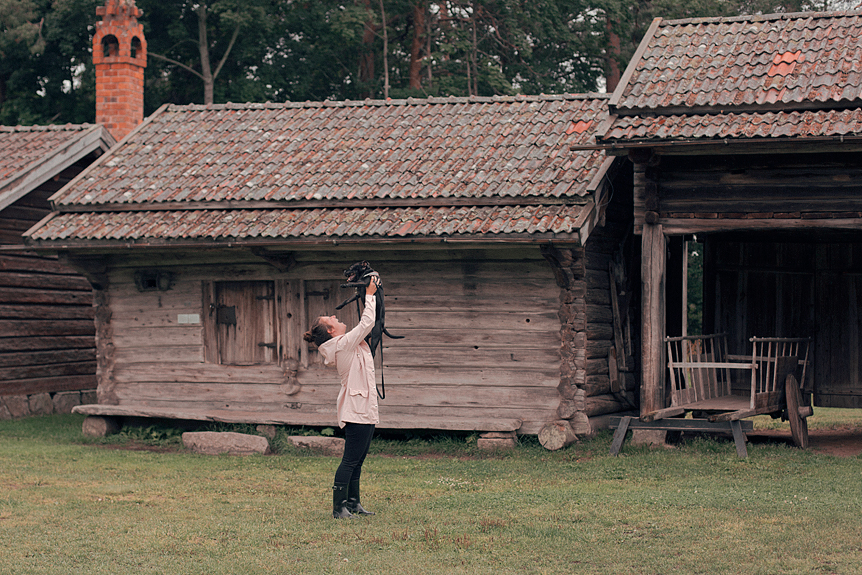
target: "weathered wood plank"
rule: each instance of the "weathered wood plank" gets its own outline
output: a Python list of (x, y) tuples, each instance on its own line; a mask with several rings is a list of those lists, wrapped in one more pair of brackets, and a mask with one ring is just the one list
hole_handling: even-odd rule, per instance
[(641, 267), (642, 273), (642, 376), (640, 406), (642, 415), (664, 408), (664, 384), (665, 386), (663, 355), (664, 343), (665, 301), (666, 239), (661, 225), (651, 225), (647, 224), (643, 226)]
[(90, 291), (92, 289), (88, 281), (79, 276), (74, 276), (26, 273), (15, 272), (0, 273), (0, 287), (27, 288), (34, 288), (46, 290), (59, 290)]
[(198, 309), (201, 304), (201, 283), (190, 281), (177, 281), (172, 288), (166, 291), (158, 291), (140, 292), (133, 284), (111, 284), (110, 291), (112, 299), (112, 310), (115, 315), (124, 316), (132, 316), (154, 310), (176, 311), (181, 313), (190, 307)]
[(93, 334), (95, 329), (92, 320), (67, 320), (61, 321), (39, 320), (0, 320), (0, 337), (54, 336), (65, 335), (84, 335)]
[(9, 353), (0, 353), (0, 368), (19, 366), (35, 366), (59, 363), (76, 362), (90, 362), (95, 361), (95, 347), (88, 349), (57, 350), (45, 351), (21, 351)]
[(204, 363), (204, 354), (202, 345), (192, 345), (160, 345), (123, 347), (119, 345), (115, 345), (114, 360), (116, 365), (125, 364), (159, 362), (164, 363), (180, 363), (187, 364), (197, 362)]
[(90, 349), (94, 348), (95, 344), (94, 338), (91, 334), (90, 336), (62, 336), (10, 337), (0, 338), (0, 353), (8, 352), (38, 350)]
[[(152, 408), (130, 405), (111, 406), (107, 405), (87, 405), (74, 407), (73, 412), (89, 415), (104, 416), (129, 416), (211, 421), (234, 423), (257, 423), (281, 425), (332, 426), (336, 424), (334, 412), (329, 414), (318, 413), (304, 414), (293, 410), (261, 412), (244, 412), (232, 410), (207, 410), (160, 408)], [(479, 418), (475, 417), (461, 418), (427, 416), (422, 423), (422, 429), (429, 429), (475, 431), (517, 431), (521, 426), (521, 421), (515, 418)], [(416, 429), (417, 419), (411, 416), (405, 417), (392, 417), (378, 425), (378, 429)]]
[(612, 395), (601, 395), (597, 396), (585, 397), (584, 404), (584, 412), (589, 416), (595, 416), (609, 413), (613, 413), (626, 410), (626, 406), (618, 399)]
[(0, 318), (5, 319), (52, 319), (57, 320), (80, 319), (93, 320), (95, 312), (92, 306), (79, 305), (75, 306), (64, 306), (26, 305), (0, 305)]
[(96, 369), (96, 365), (95, 361), (83, 361), (81, 362), (61, 363), (45, 365), (0, 368), (0, 381), (6, 381), (24, 379), (36, 379), (52, 377), (95, 374)]
[(468, 328), (472, 330), (495, 329), (506, 329), (526, 331), (555, 331), (559, 329), (559, 322), (556, 311), (518, 312), (511, 312), (503, 311), (492, 315), (478, 312), (456, 313), (447, 313), (436, 310), (403, 312), (396, 307), (391, 308), (387, 305), (387, 326), (394, 334), (396, 327), (409, 328), (422, 328), (430, 326), (440, 329), (463, 329)]
[[(524, 293), (512, 293), (511, 285), (500, 289), (498, 295), (489, 295), (482, 297), (451, 293), (451, 289), (440, 285), (441, 292), (434, 294), (423, 292), (402, 292), (391, 289), (388, 283), (385, 287), (387, 312), (391, 308), (403, 312), (437, 309), (449, 312), (494, 312), (502, 310), (510, 312), (544, 309), (552, 311), (558, 307), (559, 289), (554, 289), (553, 293), (543, 294), (534, 292)], [(344, 292), (345, 296), (350, 292)]]
[(95, 373), (84, 375), (69, 375), (4, 381), (0, 382), (0, 395), (19, 395), (66, 391), (87, 390), (94, 390), (97, 386)]
[(41, 257), (34, 252), (27, 255), (20, 255), (0, 254), (0, 271), (7, 272), (46, 273), (53, 274), (70, 275), (75, 274), (75, 271), (59, 261), (56, 257), (45, 256)]
[(404, 336), (404, 339), (391, 339), (383, 336), (384, 354), (390, 349), (423, 347), (428, 344), (436, 348), (461, 347), (468, 348), (489, 346), (494, 347), (505, 347), (509, 346), (522, 347), (528, 342), (531, 348), (558, 348), (560, 344), (559, 327), (555, 330), (539, 331), (529, 331), (528, 341), (525, 341), (525, 333), (521, 330), (500, 329), (472, 330), (438, 329), (433, 327), (423, 328), (410, 328), (390, 326), (387, 312), (387, 329), (394, 335)]
[[(261, 408), (278, 403), (296, 403), (333, 406), (341, 385), (336, 381), (328, 384), (310, 386), (294, 394), (286, 394), (284, 388), (276, 383), (232, 385), (225, 383), (161, 383), (139, 382), (118, 384), (116, 388), (117, 397), (124, 402), (160, 401), (205, 402), (257, 405)], [(559, 402), (559, 397), (554, 387), (513, 386), (497, 388), (465, 384), (458, 386), (437, 386), (407, 385), (399, 383), (387, 387), (386, 409), (398, 406), (409, 408), (449, 407), (478, 408), (492, 412), (499, 408), (515, 406), (519, 409), (546, 409), (550, 412), (555, 410)], [(389, 398), (390, 387), (394, 395)]]
[[(242, 385), (248, 383), (274, 383), (283, 381), (284, 375), (283, 368), (275, 364), (266, 364), (250, 366), (239, 366), (221, 365), (209, 363), (188, 363), (166, 364), (156, 362), (142, 363), (116, 365), (114, 369), (114, 376), (118, 383), (126, 382), (147, 381), (170, 383), (192, 382), (211, 383), (222, 383)], [(333, 376), (337, 382), (337, 372), (333, 371)]]
[[(210, 384), (220, 383), (231, 384), (278, 383), (283, 381), (283, 368), (276, 365), (242, 366), (230, 366), (211, 364), (180, 364), (138, 363), (117, 366), (113, 375), (119, 383), (149, 382), (172, 383), (196, 382)], [(525, 371), (520, 373), (494, 366), (488, 369), (467, 369), (454, 365), (417, 370), (412, 367), (399, 369), (386, 367), (385, 376), (392, 386), (412, 384), (423, 386), (439, 386), (454, 385), (550, 387), (556, 388), (559, 382), (559, 366), (545, 366), (544, 370)], [(339, 385), (337, 371), (333, 369), (311, 369), (300, 371), (298, 376), (303, 388), (315, 388), (321, 385)]]
[[(543, 265), (545, 260), (535, 246), (518, 247), (509, 245), (502, 249), (498, 246), (473, 246), (469, 248), (441, 250), (418, 246), (367, 245), (360, 248), (341, 247), (337, 250), (318, 249), (295, 251), (284, 251), (270, 250), (274, 254), (290, 254), (295, 258), (297, 267), (309, 271), (325, 266), (328, 273), (313, 276), (321, 278), (341, 277), (343, 270), (356, 261), (367, 259), (380, 271), (389, 274), (403, 265), (419, 262), (438, 262), (442, 265), (461, 261), (516, 262), (520, 264)], [(125, 253), (111, 264), (118, 269), (127, 268), (134, 269), (159, 265), (163, 267), (201, 265), (223, 265), (237, 263), (259, 262), (260, 258), (247, 250), (237, 249), (218, 250), (131, 252)], [(312, 277), (310, 273), (303, 276)]]
[(394, 348), (384, 349), (383, 359), (385, 369), (392, 367), (410, 367), (417, 369), (426, 366), (458, 365), (465, 369), (472, 367), (503, 368), (517, 370), (541, 369), (549, 363), (559, 364), (559, 349), (533, 348), (492, 348), (488, 347), (435, 349), (427, 347), (417, 348)]
[(47, 304), (70, 305), (92, 305), (93, 297), (91, 291), (70, 291), (44, 290), (38, 287), (32, 288), (18, 288), (0, 287), (0, 302), (15, 304)]
[[(446, 262), (418, 259), (396, 262), (384, 259), (372, 263), (383, 279), (386, 289), (412, 291), (427, 285), (427, 281), (438, 282), (450, 288), (458, 283), (462, 283), (464, 292), (482, 294), (484, 289), (499, 289), (499, 285), (510, 285), (511, 280), (528, 286), (535, 284), (536, 289), (545, 290), (552, 275), (546, 263), (513, 260)], [(254, 263), (236, 263), (216, 262), (182, 265), (177, 271), (183, 281), (205, 281), (212, 278), (212, 264), (219, 265), (219, 281), (243, 280), (302, 279), (337, 280), (343, 277), (343, 270), (353, 262), (348, 260), (341, 263), (316, 262), (310, 263), (299, 262), (296, 267), (285, 273), (257, 259)], [(111, 279), (118, 284), (133, 284), (135, 268), (116, 267)], [(168, 268), (158, 260), (140, 267)]]
[(203, 346), (203, 326), (199, 324), (188, 324), (163, 327), (127, 327), (121, 330), (117, 330), (113, 335), (113, 342), (116, 348), (152, 347), (161, 346), (168, 347), (180, 345), (191, 346)]

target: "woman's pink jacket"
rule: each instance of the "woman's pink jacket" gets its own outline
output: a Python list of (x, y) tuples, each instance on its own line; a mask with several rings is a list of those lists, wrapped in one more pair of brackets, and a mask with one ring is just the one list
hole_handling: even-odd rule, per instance
[(364, 338), (370, 333), (375, 321), (376, 299), (374, 295), (366, 295), (364, 308), (359, 324), (348, 332), (340, 336), (334, 337), (321, 345), (319, 351), (323, 357), (325, 366), (335, 364), (341, 379), (341, 388), (337, 401), (337, 411), (339, 426), (343, 428), (346, 422), (369, 424), (378, 424), (379, 420), (374, 365), (370, 349)]

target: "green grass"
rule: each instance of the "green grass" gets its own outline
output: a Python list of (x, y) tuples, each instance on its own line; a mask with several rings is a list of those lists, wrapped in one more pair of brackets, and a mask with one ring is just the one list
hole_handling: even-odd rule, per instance
[[(626, 444), (620, 457), (609, 457), (610, 432), (558, 452), (547, 452), (529, 438), (511, 452), (484, 454), (475, 449), (475, 436), (424, 436), (375, 440), (364, 470), (363, 503), (378, 515), (347, 521), (331, 520), (331, 481), (338, 460), (285, 449), (279, 456), (211, 457), (186, 453), (170, 435), (157, 430), (127, 432), (116, 447), (82, 437), (79, 416), (55, 416), (0, 423), (0, 574), (140, 573), (145, 574), (283, 573), (290, 574), (590, 573), (603, 574), (729, 573), (862, 573), (862, 459), (823, 456), (777, 443), (749, 445), (749, 459), (737, 459), (732, 441), (697, 438), (676, 449), (651, 449)], [(131, 450), (150, 441), (164, 451)]]
[[(849, 427), (858, 427), (862, 428), (862, 409), (850, 409), (828, 408), (816, 407), (814, 410), (814, 415), (807, 419), (808, 427), (811, 430), (826, 429), (837, 429)], [(783, 422), (779, 419), (774, 419), (770, 416), (765, 415), (752, 418), (754, 423), (755, 429), (780, 429), (789, 430), (789, 423)]]

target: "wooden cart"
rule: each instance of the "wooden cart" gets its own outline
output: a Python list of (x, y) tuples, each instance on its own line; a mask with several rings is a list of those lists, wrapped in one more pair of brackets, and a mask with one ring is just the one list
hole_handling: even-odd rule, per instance
[[(653, 420), (692, 412), (697, 416), (705, 416), (710, 422), (731, 421), (762, 414), (783, 415), (790, 421), (794, 442), (801, 447), (807, 447), (808, 437), (806, 419), (813, 411), (803, 400), (802, 391), (808, 370), (810, 338), (750, 338), (752, 353), (744, 356), (728, 354), (726, 334), (704, 335), (666, 338), (668, 366), (671, 388), (671, 407), (651, 413), (645, 419)], [(744, 375), (735, 379), (751, 382), (745, 393), (738, 384), (734, 390), (735, 375), (741, 371)]]
[[(740, 419), (763, 414), (785, 417), (789, 420), (794, 443), (805, 449), (809, 443), (806, 418), (814, 412), (803, 398), (802, 392), (809, 365), (810, 338), (750, 338), (752, 353), (744, 356), (728, 354), (726, 334), (705, 335), (665, 338), (671, 389), (671, 406), (641, 416), (638, 427), (657, 429), (684, 429), (702, 431), (721, 431), (723, 422), (733, 434), (739, 456), (747, 456)], [(634, 422), (622, 418), (618, 424), (611, 450), (614, 454), (619, 451), (627, 428), (633, 428)], [(683, 420), (674, 418), (692, 412), (692, 418)]]

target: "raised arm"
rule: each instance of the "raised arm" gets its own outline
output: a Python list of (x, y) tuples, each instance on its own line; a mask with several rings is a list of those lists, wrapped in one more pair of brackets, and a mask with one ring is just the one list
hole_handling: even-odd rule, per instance
[(352, 349), (358, 346), (371, 331), (374, 325), (376, 316), (376, 299), (375, 295), (377, 287), (377, 278), (373, 276), (371, 281), (366, 289), (366, 292), (363, 312), (359, 322), (353, 329), (346, 333), (344, 338), (342, 339), (343, 345), (342, 349)]

